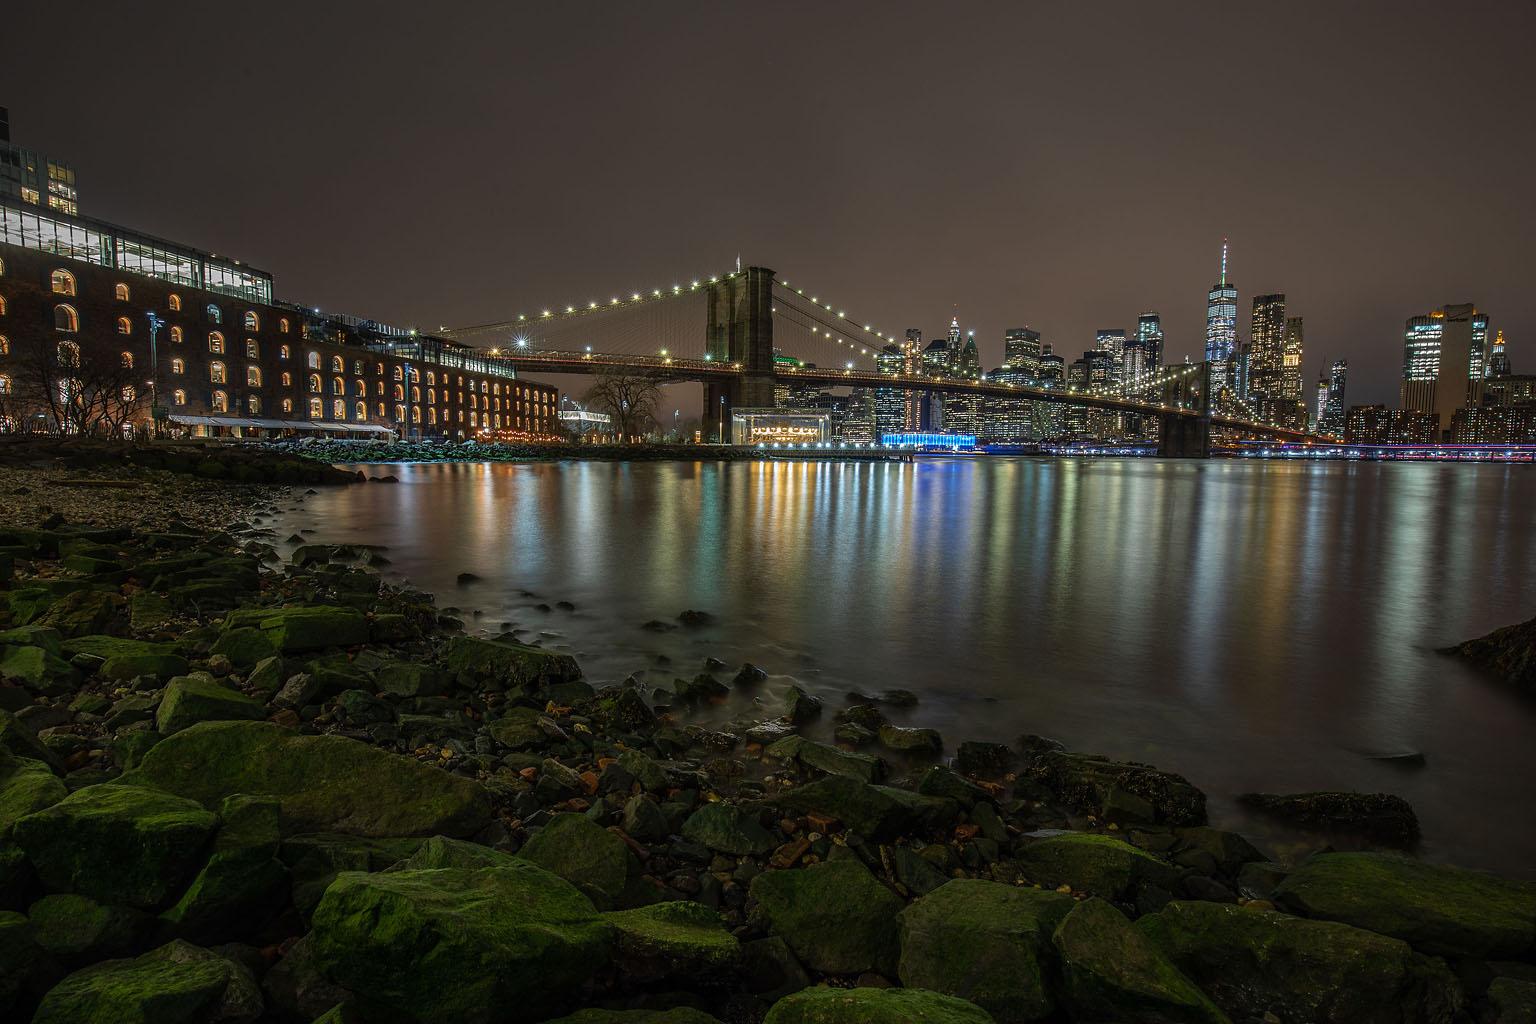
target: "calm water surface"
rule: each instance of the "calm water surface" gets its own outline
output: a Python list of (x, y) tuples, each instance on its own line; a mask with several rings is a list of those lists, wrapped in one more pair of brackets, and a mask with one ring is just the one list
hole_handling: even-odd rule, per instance
[[(507, 622), (576, 652), (593, 681), (610, 682), (647, 667), (656, 683), (694, 672), (705, 655), (763, 665), (779, 687), (794, 681), (835, 698), (847, 689), (911, 688), (923, 698), (910, 721), (940, 728), (949, 742), (1041, 732), (1078, 749), (1151, 762), (1183, 773), (1210, 794), (1216, 823), (1264, 830), (1239, 815), (1230, 798), (1246, 790), (1352, 789), (1400, 793), (1416, 806), (1426, 831), (1423, 855), (1536, 878), (1536, 706), (1433, 650), (1536, 613), (1536, 470), (1496, 466), (940, 459), (910, 464), (775, 463), (475, 464), (389, 466), (402, 481), (313, 494), (277, 528), (312, 528), (311, 540), (384, 543), (394, 571), (492, 631)], [(716, 627), (657, 636), (637, 627), (691, 607), (715, 613)], [(1424, 751), (1428, 766), (1412, 771), (1369, 759), (1368, 754)], [(536, 609), (562, 599), (576, 603), (576, 613)], [(483, 580), (461, 588), (454, 579), (468, 570)], [(1286, 853), (1288, 837), (1264, 833)]]

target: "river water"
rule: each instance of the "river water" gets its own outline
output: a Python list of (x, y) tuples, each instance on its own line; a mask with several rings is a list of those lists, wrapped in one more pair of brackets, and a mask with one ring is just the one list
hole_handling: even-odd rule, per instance
[[(589, 678), (601, 684), (647, 668), (654, 683), (697, 672), (705, 655), (767, 668), (776, 688), (795, 681), (841, 705), (844, 691), (907, 687), (922, 700), (903, 720), (939, 728), (949, 743), (1041, 733), (1079, 749), (1179, 770), (1209, 794), (1214, 822), (1255, 832), (1286, 856), (1300, 849), (1293, 837), (1242, 816), (1232, 799), (1238, 792), (1337, 789), (1398, 793), (1414, 804), (1425, 830), (1423, 856), (1536, 878), (1536, 705), (1433, 649), (1536, 614), (1536, 472), (1520, 466), (940, 458), (910, 464), (837, 462), (424, 464), (369, 468), (398, 475), (401, 483), (325, 490), (276, 523), (281, 535), (305, 527), (307, 540), (386, 544), (389, 570), (462, 610), (471, 628), (498, 630), (506, 622), (578, 655)], [(714, 614), (714, 626), (655, 635), (638, 627), (692, 607)], [(1422, 751), (1427, 763), (1414, 770), (1372, 756)]]

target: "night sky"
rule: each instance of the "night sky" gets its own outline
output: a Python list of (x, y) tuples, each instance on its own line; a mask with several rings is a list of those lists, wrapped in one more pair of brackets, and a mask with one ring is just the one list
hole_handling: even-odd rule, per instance
[(0, 41), (0, 104), (11, 107), (12, 139), (75, 164), (85, 213), (246, 260), (276, 273), (279, 297), (410, 326), (464, 325), (722, 271), (741, 254), (890, 331), (943, 332), (953, 305), (995, 366), (1005, 326), (1033, 325), (1069, 360), (1091, 345), (1095, 328), (1131, 326), (1144, 308), (1162, 312), (1172, 360), (1198, 353), (1222, 235), (1230, 236), (1243, 337), (1253, 294), (1280, 290), (1306, 322), (1308, 392), (1324, 362), (1345, 356), (1353, 365), (1349, 400), (1396, 402), (1404, 318), (1446, 302), (1475, 301), (1505, 333), (1516, 372), (1536, 372), (1536, 301), (1532, 281), (1536, 3), (1299, 3), (716, 3), (148, 4), (11, 5)]

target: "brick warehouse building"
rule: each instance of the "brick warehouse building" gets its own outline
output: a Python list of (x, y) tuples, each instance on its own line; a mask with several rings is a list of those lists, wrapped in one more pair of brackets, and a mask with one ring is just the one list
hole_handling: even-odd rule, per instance
[[(540, 439), (558, 435), (558, 388), (518, 379), (511, 367), (480, 349), (432, 336), (276, 301), (270, 275), (240, 263), (91, 219), (48, 213), (0, 199), (0, 415), (0, 428), (36, 429), (48, 415), (24, 402), (42, 379), (52, 389), (70, 382), (67, 368), (114, 351), (132, 372), (125, 387), (130, 428), (146, 431), (154, 414), (176, 431), (199, 436), (272, 437), (302, 435), (377, 437)], [(36, 368), (44, 351), (61, 366), (57, 384)]]

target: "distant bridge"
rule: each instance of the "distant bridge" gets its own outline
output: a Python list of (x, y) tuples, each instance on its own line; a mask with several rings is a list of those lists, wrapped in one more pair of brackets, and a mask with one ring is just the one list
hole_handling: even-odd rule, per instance
[(1176, 364), (1111, 387), (1086, 389), (1042, 387), (963, 378), (938, 372), (890, 373), (879, 370), (873, 360), (885, 345), (900, 344), (896, 338), (776, 279), (772, 269), (748, 267), (723, 275), (559, 309), (545, 309), (506, 320), (440, 332), (460, 339), (474, 335), (497, 335), (497, 356), (521, 371), (556, 373), (641, 373), (665, 382), (700, 382), (705, 388), (706, 409), (724, 419), (734, 407), (772, 407), (776, 385), (897, 389), (912, 392), (978, 396), (1055, 404), (1155, 417), (1159, 425), (1159, 454), (1168, 457), (1209, 457), (1213, 426), (1247, 439), (1306, 441), (1306, 432), (1263, 421), (1226, 390), (1212, 397), (1208, 363)]

